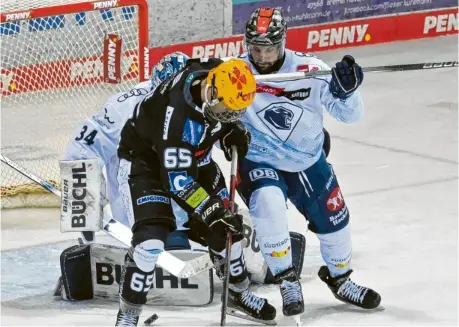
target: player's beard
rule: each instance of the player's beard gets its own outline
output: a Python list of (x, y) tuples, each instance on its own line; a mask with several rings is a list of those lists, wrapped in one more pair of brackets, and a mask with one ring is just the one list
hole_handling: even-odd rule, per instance
[(271, 68), (275, 65), (276, 62), (255, 62), (255, 64), (259, 73), (266, 73), (270, 72)]
[(280, 58), (273, 62), (259, 61), (254, 61), (256, 60), (252, 57), (254, 56), (250, 56), (249, 59), (255, 67), (259, 74), (267, 74), (276, 73), (282, 66), (284, 62), (285, 58), (285, 51), (284, 53), (281, 58)]

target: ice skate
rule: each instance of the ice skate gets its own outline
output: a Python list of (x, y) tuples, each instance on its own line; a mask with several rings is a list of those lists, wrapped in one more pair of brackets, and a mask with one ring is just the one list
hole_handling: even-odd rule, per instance
[(270, 305), (266, 299), (257, 296), (248, 290), (241, 292), (234, 291), (229, 288), (227, 314), (244, 319), (270, 325), (275, 325), (276, 309), (271, 305)]
[(336, 298), (341, 301), (347, 303), (352, 304), (365, 309), (373, 309), (379, 306), (381, 301), (380, 295), (372, 289), (354, 283), (349, 277), (353, 270), (350, 270), (346, 273), (340, 276), (335, 277), (331, 277), (329, 270), (327, 266), (322, 266), (318, 273), (320, 279), (326, 283)]
[(301, 314), (304, 312), (304, 303), (301, 284), (297, 275), (296, 271), (294, 267), (293, 267), (276, 276), (281, 282), (280, 289), (283, 302), (283, 312), (284, 316), (293, 316)]
[(115, 326), (137, 326), (139, 318), (140, 315), (142, 311), (142, 307), (141, 305), (137, 305), (130, 303), (127, 302), (122, 299), (120, 299), (120, 308), (117, 315), (117, 318)]

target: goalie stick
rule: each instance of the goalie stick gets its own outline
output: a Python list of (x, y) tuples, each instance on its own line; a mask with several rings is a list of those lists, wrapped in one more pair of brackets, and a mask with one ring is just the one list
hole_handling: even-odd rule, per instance
[[(458, 67), (458, 61), (444, 61), (446, 62), (430, 63), (416, 63), (412, 64), (392, 65), (386, 66), (364, 67), (362, 68), (363, 72), (367, 73), (390, 72), (394, 72), (416, 70), (425, 70), (443, 68), (447, 68)], [(303, 72), (283, 73), (273, 74), (259, 75), (255, 75), (256, 81), (261, 82), (293, 80), (323, 76), (327, 75), (331, 75), (331, 70), (327, 70), (325, 71)]]
[[(211, 269), (215, 266), (223, 265), (224, 259), (219, 262), (213, 263), (209, 255), (206, 254), (188, 261), (183, 261), (166, 251), (162, 251), (158, 258), (157, 264), (175, 276), (183, 279), (191, 277), (207, 271)], [(116, 221), (106, 213), (104, 213), (103, 226), (103, 231), (107, 234), (129, 247), (130, 245), (132, 234), (129, 228)], [(2, 154), (0, 154), (0, 160), (23, 175), (57, 196), (61, 198), (61, 192), (54, 186)]]

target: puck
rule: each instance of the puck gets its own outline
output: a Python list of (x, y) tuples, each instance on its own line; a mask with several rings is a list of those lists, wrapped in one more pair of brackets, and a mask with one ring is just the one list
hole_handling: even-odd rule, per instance
[(157, 314), (153, 314), (153, 315), (149, 317), (149, 318), (144, 321), (144, 324), (148, 326), (150, 326), (152, 324), (159, 318)]

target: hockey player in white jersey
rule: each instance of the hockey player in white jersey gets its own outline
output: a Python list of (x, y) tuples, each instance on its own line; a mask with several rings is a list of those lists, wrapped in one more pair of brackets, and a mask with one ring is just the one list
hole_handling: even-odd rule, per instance
[[(352, 251), (349, 213), (332, 167), (327, 161), (322, 147), (324, 142), (323, 123), (324, 108), (337, 120), (346, 123), (353, 123), (363, 119), (364, 107), (358, 88), (363, 80), (363, 71), (351, 56), (346, 56), (333, 68), (332, 75), (328, 77), (257, 83), (257, 93), (254, 103), (249, 107), (242, 120), (252, 136), (249, 152), (239, 164), (239, 180), (238, 191), (248, 207), (261, 251), (271, 271), (279, 279), (284, 315), (289, 316), (300, 314), (304, 311), (304, 302), (299, 278), (292, 264), (291, 248), (288, 227), (288, 218), (286, 200), (290, 200), (309, 222), (308, 227), (319, 238), (321, 255), (326, 264), (320, 268), (318, 275), (328, 286), (336, 298), (344, 302), (368, 309), (377, 307), (381, 300), (380, 295), (371, 289), (357, 284), (350, 280)], [(239, 56), (248, 63), (255, 75), (260, 74), (283, 73), (302, 71), (329, 70), (328, 66), (315, 56), (285, 49), (287, 24), (280, 10), (272, 8), (261, 8), (254, 11), (247, 23), (244, 42), (247, 52)]]
[[(102, 194), (103, 198), (108, 197), (112, 214), (116, 220), (126, 226), (130, 226), (118, 189), (117, 177), (119, 162), (117, 151), (121, 130), (127, 120), (132, 114), (137, 104), (159, 84), (184, 67), (189, 58), (181, 52), (176, 52), (162, 58), (153, 69), (151, 79), (140, 83), (130, 90), (112, 95), (101, 107), (97, 112), (77, 126), (72, 134), (64, 155), (64, 160), (98, 159), (100, 167), (105, 167), (107, 179), (106, 184), (106, 194)], [(178, 226), (181, 227), (181, 221), (185, 219), (185, 213), (175, 204), (174, 209), (178, 217)], [(86, 239), (91, 240), (87, 233), (84, 233)], [(100, 188), (105, 191), (105, 184)]]

